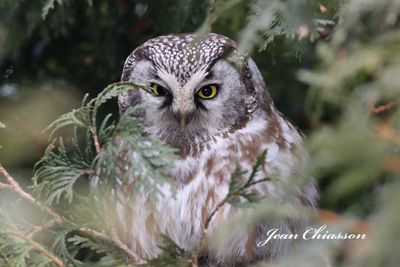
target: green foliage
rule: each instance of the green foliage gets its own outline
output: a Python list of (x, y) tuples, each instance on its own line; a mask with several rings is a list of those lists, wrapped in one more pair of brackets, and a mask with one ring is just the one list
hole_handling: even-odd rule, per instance
[[(165, 180), (176, 151), (164, 145), (158, 138), (143, 135), (141, 131), (142, 127), (140, 120), (130, 117), (131, 111), (126, 112), (120, 119), (118, 123), (109, 124), (110, 114), (106, 116), (100, 126), (96, 127), (99, 107), (108, 100), (119, 95), (124, 91), (141, 88), (141, 86), (131, 83), (118, 83), (106, 87), (99, 96), (89, 101), (84, 100), (81, 107), (61, 116), (46, 128), (52, 135), (62, 127), (71, 126), (75, 127), (74, 135), (71, 141), (72, 145), (68, 151), (65, 147), (63, 137), (59, 139), (58, 146), (50, 145), (42, 159), (37, 163), (33, 179), (35, 184), (34, 192), (45, 197), (46, 203), (51, 204), (56, 200), (57, 204), (62, 196), (71, 203), (74, 192), (73, 187), (78, 179), (92, 180), (91, 184), (96, 186), (98, 182), (107, 185), (111, 185), (116, 190), (124, 191), (128, 188), (140, 190), (140, 185), (146, 184), (150, 192), (158, 191), (157, 181)], [(79, 140), (77, 132), (78, 127), (84, 130), (83, 140)], [(125, 166), (130, 166), (131, 172), (126, 172)], [(133, 188), (134, 183), (139, 185)]]
[[(175, 150), (167, 146), (157, 138), (150, 136), (144, 136), (140, 130), (140, 121), (131, 118), (129, 110), (120, 120), (115, 129), (113, 137), (108, 144), (104, 145), (104, 149), (98, 154), (94, 162), (96, 170), (99, 170), (101, 177), (101, 181), (112, 180), (116, 190), (124, 191), (129, 187), (140, 191), (141, 187), (132, 187), (133, 184), (141, 180), (141, 185), (146, 185), (149, 192), (158, 192), (158, 186), (159, 182), (164, 180), (172, 166), (171, 162), (176, 158), (175, 154)], [(126, 166), (129, 166), (131, 172), (126, 172)]]
[[(352, 0), (343, 4), (339, 12), (339, 24), (330, 41), (319, 45), (316, 50), (320, 61), (314, 70), (303, 70), (299, 72), (299, 78), (310, 85), (310, 93), (308, 99), (308, 108), (315, 121), (324, 121), (330, 117), (337, 123), (326, 125), (314, 133), (310, 141), (311, 161), (311, 168), (314, 175), (325, 179), (322, 184), (326, 190), (325, 201), (334, 207), (345, 207), (364, 215), (370, 213), (374, 206), (375, 198), (371, 198), (370, 192), (390, 176), (386, 165), (389, 158), (398, 156), (398, 143), (392, 138), (385, 137), (387, 131), (398, 131), (399, 110), (381, 111), (374, 109), (382, 104), (395, 104), (400, 95), (397, 85), (398, 75), (395, 70), (399, 68), (398, 61), (399, 54), (397, 49), (399, 32), (397, 20), (387, 20), (382, 23), (375, 23), (375, 18), (387, 16), (399, 12), (397, 0), (378, 2)], [(359, 201), (353, 201), (356, 195)]]
[[(237, 165), (234, 171), (231, 176), (231, 181), (229, 187), (229, 191), (223, 202), (229, 203), (236, 206), (240, 206), (255, 203), (258, 199), (249, 190), (253, 185), (270, 180), (270, 178), (266, 178), (255, 180), (257, 174), (262, 167), (265, 161), (267, 152), (266, 151), (258, 157), (256, 163), (255, 163), (249, 176), (243, 183), (240, 179), (247, 173), (242, 170), (239, 163)], [(241, 198), (247, 201), (245, 202), (241, 201)]]
[[(71, 202), (73, 197), (73, 187), (79, 178), (87, 177), (91, 170), (90, 165), (93, 158), (90, 151), (86, 150), (87, 153), (83, 154), (77, 142), (76, 138), (73, 139), (73, 143), (72, 154), (68, 153), (62, 138), (60, 138), (58, 147), (50, 146), (46, 151), (44, 157), (40, 160), (36, 166), (40, 166), (36, 170), (33, 179), (35, 185), (34, 192), (38, 195), (46, 196), (45, 202), (51, 205), (54, 201), (58, 203), (63, 195), (67, 201)], [(92, 142), (87, 137), (88, 145)]]
[[(50, 135), (51, 136), (58, 130), (63, 127), (69, 126), (84, 127), (91, 129), (95, 131), (97, 125), (96, 122), (100, 105), (104, 103), (108, 100), (119, 95), (119, 94), (130, 89), (144, 87), (134, 83), (117, 83), (108, 86), (95, 98), (89, 101), (87, 101), (88, 96), (86, 95), (83, 100), (80, 108), (72, 110), (72, 111), (61, 116), (47, 127), (45, 130), (51, 130)], [(101, 130), (104, 131), (105, 125), (102, 125)], [(107, 123), (107, 120), (104, 121)]]
[(97, 256), (98, 258), (96, 266), (117, 266), (121, 265), (125, 263), (124, 256), (121, 251), (116, 248), (109, 242), (100, 239), (94, 240), (90, 238), (78, 235), (74, 235), (66, 240), (70, 243), (70, 249), (71, 253), (76, 254), (83, 249), (89, 249), (91, 253), (85, 256), (86, 260), (83, 260), (83, 266), (91, 265), (90, 261), (90, 257)]
[[(0, 210), (0, 246), (1, 256), (0, 260), (1, 266), (57, 266), (53, 261), (51, 257), (58, 258), (44, 245), (40, 244), (29, 238), (26, 235), (19, 227), (21, 223), (21, 218), (16, 218), (16, 216), (10, 216), (10, 214), (15, 214), (16, 212), (6, 208), (4, 204)], [(43, 253), (44, 249), (48, 252)]]
[[(64, 127), (74, 128), (74, 134), (70, 139), (61, 137), (52, 142), (47, 149), (43, 157), (35, 166), (33, 192), (47, 205), (59, 204), (63, 199), (64, 212), (75, 208), (75, 213), (61, 213), (65, 221), (52, 230), (52, 224), (44, 223), (45, 248), (29, 237), (35, 230), (30, 226), (32, 218), (27, 218), (27, 221), (17, 222), (26, 225), (21, 229), (11, 229), (17, 226), (7, 220), (7, 213), (0, 214), (0, 219), (4, 220), (2, 233), (4, 237), (1, 251), (5, 253), (7, 259), (17, 266), (35, 265), (39, 262), (44, 265), (50, 262), (47, 255), (52, 247), (62, 260), (78, 266), (102, 262), (99, 266), (113, 266), (131, 261), (121, 251), (120, 244), (113, 236), (112, 228), (116, 226), (113, 219), (118, 214), (110, 215), (117, 205), (115, 201), (124, 197), (128, 198), (145, 185), (147, 191), (157, 195), (160, 183), (164, 183), (175, 158), (175, 151), (156, 138), (142, 134), (142, 124), (140, 120), (130, 117), (133, 110), (129, 110), (116, 122), (110, 121), (110, 113), (97, 125), (98, 109), (109, 100), (128, 90), (148, 90), (142, 86), (132, 83), (117, 83), (107, 87), (97, 97), (90, 100), (84, 99), (81, 107), (61, 116), (46, 128), (52, 134)], [(90, 187), (89, 193), (85, 190), (79, 190), (78, 179)], [(84, 257), (80, 256), (81, 251), (88, 251)], [(14, 238), (13, 233), (17, 231), (19, 235)], [(64, 140), (70, 143), (67, 147)], [(126, 172), (127, 166), (131, 170)], [(86, 228), (89, 224), (93, 228)], [(37, 252), (34, 256), (31, 251)], [(28, 235), (25, 239), (20, 237)], [(47, 260), (43, 261), (44, 256)]]
[(265, 50), (270, 43), (276, 38), (283, 36), (290, 39), (309, 37), (311, 40), (315, 39), (318, 35), (312, 21), (313, 17), (311, 13), (311, 1), (289, 1), (285, 2), (277, 0), (279, 1), (254, 1), (251, 7), (252, 13), (251, 19), (247, 26), (242, 32), (242, 38), (241, 47), (247, 50), (251, 50), (253, 44), (260, 43), (260, 49)]

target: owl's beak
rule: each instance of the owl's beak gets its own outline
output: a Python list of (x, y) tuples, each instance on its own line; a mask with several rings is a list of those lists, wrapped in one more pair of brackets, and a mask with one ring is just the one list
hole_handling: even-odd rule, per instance
[(180, 129), (183, 131), (185, 131), (187, 127), (187, 125), (190, 120), (192, 116), (192, 114), (190, 113), (186, 113), (178, 112), (180, 113), (175, 113), (175, 116), (178, 121)]
[(193, 117), (195, 111), (192, 102), (193, 104), (193, 95), (178, 94), (173, 100), (172, 109), (173, 114), (177, 121), (181, 130), (181, 131), (185, 131), (189, 122)]
[(183, 131), (187, 128), (186, 127), (187, 122), (185, 116), (180, 116), (179, 119), (179, 125), (181, 130)]

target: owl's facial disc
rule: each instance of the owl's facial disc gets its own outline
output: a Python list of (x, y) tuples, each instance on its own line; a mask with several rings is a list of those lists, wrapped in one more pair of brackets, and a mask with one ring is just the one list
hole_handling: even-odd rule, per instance
[(159, 137), (171, 145), (179, 147), (182, 142), (186, 144), (199, 142), (219, 133), (229, 130), (245, 116), (247, 92), (240, 73), (231, 63), (222, 58), (211, 63), (202, 65), (198, 68), (192, 69), (190, 71), (177, 73), (171, 66), (160, 65), (151, 60), (143, 60), (136, 62), (132, 70), (129, 80), (150, 85), (148, 91), (143, 90), (130, 92), (128, 98), (131, 106), (140, 105), (135, 115), (143, 118), (148, 133)]
[[(186, 85), (191, 83), (183, 84), (171, 73), (161, 68), (157, 69), (155, 67), (155, 74), (154, 78), (156, 82), (151, 83), (152, 92), (154, 97), (162, 99), (162, 103), (159, 106), (159, 111), (163, 113), (172, 115), (171, 117), (175, 119), (178, 126), (181, 131), (185, 131), (189, 122), (191, 121), (196, 114), (196, 107), (194, 100), (193, 92), (192, 88), (188, 88)], [(163, 85), (160, 84), (165, 84), (165, 88)]]
[(153, 71), (151, 71), (154, 75), (150, 82), (150, 86), (153, 93), (149, 95), (149, 100), (156, 102), (157, 113), (161, 114), (161, 121), (157, 123), (166, 125), (168, 129), (191, 134), (205, 130), (215, 132), (231, 127), (234, 123), (238, 121), (243, 112), (244, 103), (246, 95), (245, 87), (240, 79), (240, 75), (232, 65), (223, 60), (219, 60), (205, 68), (199, 69), (187, 78), (183, 80), (171, 71), (153, 66)]
[(183, 140), (187, 142), (195, 142), (208, 136), (223, 132), (228, 130), (241, 120), (245, 113), (245, 100), (247, 96), (246, 88), (239, 72), (233, 65), (221, 58), (211, 65), (206, 65), (196, 70), (192, 70), (187, 76), (181, 76), (176, 74), (173, 69), (155, 64), (151, 61), (144, 60), (136, 63), (131, 75), (130, 80), (142, 83), (148, 84), (152, 91), (136, 91), (131, 93), (130, 101), (131, 105), (143, 104), (143, 108), (136, 115), (143, 117), (148, 132), (160, 137), (171, 144), (178, 145)]
[(216, 135), (235, 131), (244, 125), (249, 118), (249, 112), (253, 113), (258, 106), (259, 100), (265, 103), (264, 107), (268, 108), (268, 104), (272, 102), (264, 89), (265, 85), (254, 62), (237, 50), (235, 42), (226, 37), (210, 33), (200, 37), (195, 34), (176, 34), (157, 37), (146, 42), (134, 50), (125, 62), (121, 81), (131, 81), (150, 85), (151, 91), (135, 90), (123, 93), (119, 98), (120, 111), (125, 112), (130, 106), (139, 106), (132, 115), (143, 118), (146, 133), (157, 136), (173, 146), (180, 148), (198, 144), (206, 140), (212, 140)]

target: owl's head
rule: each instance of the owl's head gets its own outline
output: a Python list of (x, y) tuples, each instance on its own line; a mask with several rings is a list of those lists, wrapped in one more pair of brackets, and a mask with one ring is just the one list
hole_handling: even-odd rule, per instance
[(179, 34), (158, 37), (148, 41), (133, 51), (125, 63), (122, 76), (122, 81), (134, 81), (148, 85), (150, 91), (134, 90), (119, 96), (119, 105), (121, 113), (131, 106), (142, 104), (134, 115), (143, 117), (147, 131), (151, 134), (158, 136), (173, 146), (180, 147), (210, 139), (214, 135), (234, 130), (243, 126), (249, 119), (260, 104), (270, 101), (261, 76), (253, 61), (237, 51), (235, 42), (224, 36), (213, 34), (209, 34), (199, 37), (193, 34)]

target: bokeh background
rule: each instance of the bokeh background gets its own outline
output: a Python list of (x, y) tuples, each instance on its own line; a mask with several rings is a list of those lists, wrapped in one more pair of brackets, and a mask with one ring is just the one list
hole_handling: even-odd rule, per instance
[[(165, 34), (181, 32), (195, 32), (202, 26), (210, 10), (210, 3), (202, 0), (180, 1), (130, 1), (126, 0), (106, 1), (63, 1), (61, 5), (54, 1), (54, 6), (43, 19), (44, 2), (39, 1), (4, 0), (1, 5), (0, 17), (1, 21), (1, 74), (0, 87), (1, 119), (8, 127), (1, 132), (2, 148), (0, 156), (1, 161), (16, 167), (27, 167), (40, 158), (43, 150), (47, 145), (47, 135), (40, 133), (42, 129), (60, 114), (76, 106), (85, 93), (95, 96), (108, 84), (119, 81), (124, 61), (133, 49), (150, 38)], [(314, 126), (304, 111), (304, 101), (307, 89), (296, 77), (296, 71), (301, 68), (308, 68), (314, 60), (314, 44), (307, 39), (303, 42), (293, 42), (279, 38), (259, 53), (257, 48), (251, 50), (253, 57), (262, 71), (271, 92), (280, 110), (306, 131)], [(251, 1), (237, 1), (229, 9), (219, 14), (212, 27), (212, 32), (224, 34), (238, 41), (241, 31), (249, 21)], [(115, 106), (110, 105), (110, 109), (115, 110)]]

